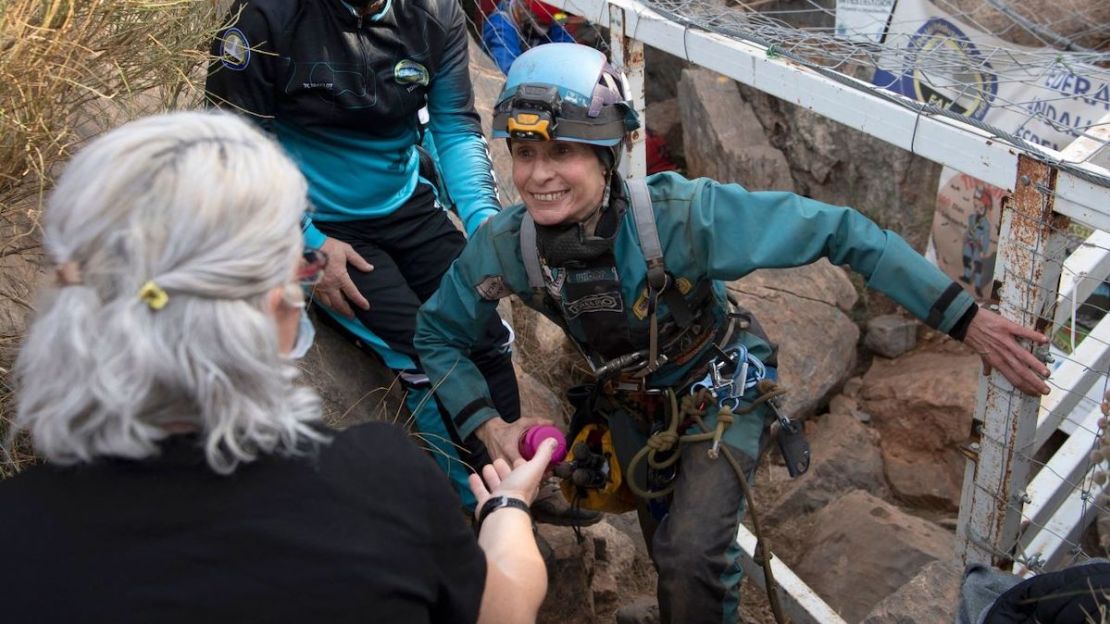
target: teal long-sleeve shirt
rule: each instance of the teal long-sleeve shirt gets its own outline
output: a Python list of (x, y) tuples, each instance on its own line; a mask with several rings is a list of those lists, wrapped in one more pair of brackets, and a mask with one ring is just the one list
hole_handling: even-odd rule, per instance
[[(833, 206), (786, 192), (750, 192), (736, 184), (722, 184), (706, 179), (689, 180), (673, 173), (662, 173), (647, 178), (666, 268), (674, 277), (695, 283), (705, 278), (719, 282), (716, 289), (723, 297), (723, 282), (736, 280), (758, 269), (796, 267), (825, 258), (838, 265), (847, 265), (867, 279), (868, 286), (887, 294), (915, 316), (948, 333), (974, 304), (973, 299), (893, 232), (883, 230), (854, 209)], [(534, 307), (518, 241), (524, 206), (518, 205), (501, 212), (481, 227), (445, 276), (437, 293), (424, 304), (419, 313), (415, 341), (423, 367), (464, 440), (486, 421), (496, 416), (485, 381), (467, 354), (480, 339), (488, 316), (495, 313), (498, 298), (518, 293), (527, 305)], [(646, 289), (646, 265), (630, 209), (623, 218), (613, 244), (624, 302), (634, 302)], [(648, 378), (648, 385), (664, 386), (678, 375), (665, 366)], [(631, 326), (645, 326), (648, 319), (638, 317), (632, 305), (624, 306)], [(536, 310), (555, 320), (560, 312), (542, 306)], [(669, 314), (661, 303), (660, 317)]]

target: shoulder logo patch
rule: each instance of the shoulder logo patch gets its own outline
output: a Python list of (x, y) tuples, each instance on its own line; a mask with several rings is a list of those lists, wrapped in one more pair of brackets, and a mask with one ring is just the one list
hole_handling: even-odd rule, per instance
[(513, 293), (506, 284), (503, 276), (497, 275), (487, 275), (482, 280), (475, 288), (482, 299), (491, 301), (496, 300), (509, 296)]
[(411, 60), (405, 59), (398, 62), (394, 68), (394, 79), (399, 84), (412, 87), (417, 86), (427, 86), (430, 81), (430, 76), (428, 70), (423, 65)]
[(240, 71), (246, 68), (250, 62), (251, 52), (249, 41), (243, 32), (237, 28), (230, 28), (224, 32), (221, 48), (221, 61), (225, 67), (234, 71)]

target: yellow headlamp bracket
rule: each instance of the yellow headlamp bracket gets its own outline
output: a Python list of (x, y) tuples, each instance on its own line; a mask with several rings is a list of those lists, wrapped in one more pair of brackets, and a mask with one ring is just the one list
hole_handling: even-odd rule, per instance
[(514, 111), (507, 121), (507, 130), (511, 138), (526, 140), (538, 140), (549, 141), (553, 139), (551, 134), (554, 129), (553, 119), (549, 112), (541, 111), (532, 111), (528, 112), (520, 111)]

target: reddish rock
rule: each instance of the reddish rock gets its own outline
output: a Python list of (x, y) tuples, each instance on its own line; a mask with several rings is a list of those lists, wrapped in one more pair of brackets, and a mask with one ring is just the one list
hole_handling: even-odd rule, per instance
[(803, 533), (804, 517), (821, 509), (833, 501), (855, 490), (863, 490), (883, 499), (890, 496), (883, 473), (883, 465), (878, 446), (878, 434), (864, 425), (849, 411), (836, 410), (820, 418), (807, 434), (811, 443), (812, 464), (809, 471), (799, 478), (787, 481), (778, 491), (775, 501), (767, 508), (764, 525), (772, 536), (775, 552), (788, 562), (797, 561), (804, 551), (798, 550), (799, 542), (797, 536)]
[(956, 620), (962, 576), (962, 565), (953, 559), (933, 561), (922, 568), (914, 578), (879, 603), (860, 624), (903, 624), (952, 622)]
[(926, 565), (933, 561), (950, 558), (953, 552), (954, 536), (935, 524), (903, 512), (896, 507), (862, 491), (855, 491), (839, 498), (813, 515), (812, 531), (799, 537), (804, 541), (805, 553), (793, 570), (848, 622), (856, 622), (867, 616), (880, 601), (894, 593), (913, 578)]
[(654, 596), (656, 576), (651, 563), (633, 542), (633, 538), (605, 521), (582, 529), (584, 540), (579, 543), (572, 528), (540, 525), (540, 532), (554, 550), (554, 570), (549, 570), (549, 588), (538, 618), (539, 624), (548, 624), (613, 622), (619, 607), (634, 601), (644, 602), (644, 596)]
[(516, 372), (520, 395), (521, 414), (525, 416), (545, 418), (551, 420), (564, 429), (569, 424), (568, 417), (563, 401), (545, 385), (528, 373), (518, 368)]
[(873, 426), (879, 431), (887, 479), (896, 496), (908, 503), (951, 511), (958, 508), (965, 461), (956, 449), (968, 438), (980, 370), (980, 359), (955, 343), (947, 342), (928, 350), (917, 351), (893, 360), (876, 359), (865, 377), (860, 395), (860, 407), (873, 417)]

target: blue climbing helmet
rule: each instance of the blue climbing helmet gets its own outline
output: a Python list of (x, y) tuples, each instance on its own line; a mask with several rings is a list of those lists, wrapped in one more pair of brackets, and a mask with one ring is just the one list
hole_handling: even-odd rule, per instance
[(576, 142), (613, 148), (621, 144), (626, 134), (640, 127), (639, 119), (629, 100), (629, 90), (626, 79), (608, 63), (604, 54), (592, 47), (569, 43), (552, 43), (534, 47), (519, 56), (510, 67), (504, 87), (494, 109), (493, 137), (514, 140), (546, 141), (553, 140)]

